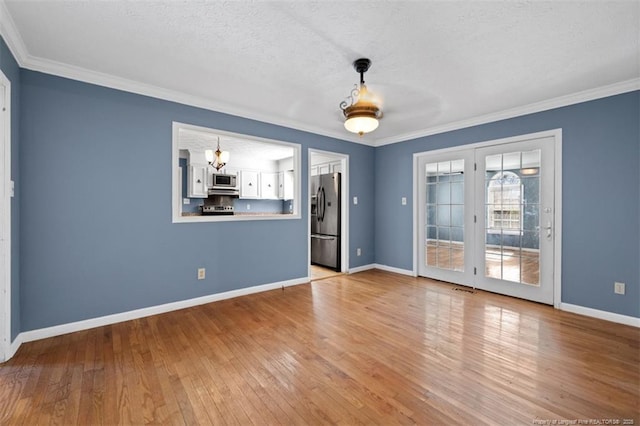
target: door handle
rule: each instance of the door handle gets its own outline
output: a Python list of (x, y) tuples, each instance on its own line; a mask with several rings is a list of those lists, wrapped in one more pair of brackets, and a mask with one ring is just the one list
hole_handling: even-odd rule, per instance
[(311, 238), (315, 239), (326, 240), (334, 240), (337, 238), (335, 237), (328, 236), (322, 235), (317, 235), (313, 234), (315, 235), (311, 235)]

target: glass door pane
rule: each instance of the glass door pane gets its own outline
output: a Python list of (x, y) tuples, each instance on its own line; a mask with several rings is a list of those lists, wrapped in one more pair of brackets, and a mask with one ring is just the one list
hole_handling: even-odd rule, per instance
[(540, 215), (539, 176), (541, 154), (540, 150), (522, 151), (485, 155), (485, 219), (485, 276), (506, 281), (535, 285), (539, 285), (539, 220)]
[(430, 163), (425, 164), (426, 225), (425, 242), (426, 264), (437, 268), (464, 272), (464, 160), (450, 160)]

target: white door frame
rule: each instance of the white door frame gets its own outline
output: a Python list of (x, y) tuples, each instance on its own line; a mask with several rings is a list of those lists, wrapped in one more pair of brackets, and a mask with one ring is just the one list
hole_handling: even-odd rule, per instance
[(341, 233), (340, 237), (341, 251), (341, 272), (347, 273), (349, 269), (349, 210), (349, 155), (340, 153), (309, 148), (307, 158), (308, 162), (307, 173), (308, 185), (307, 189), (308, 197), (307, 195), (308, 229), (307, 233), (308, 237), (308, 277), (311, 278), (311, 193), (311, 153), (316, 154), (334, 157), (341, 160)]
[(0, 91), (0, 96), (4, 95), (0, 101), (0, 148), (2, 152), (2, 172), (0, 176), (0, 207), (1, 211), (0, 236), (0, 289), (0, 313), (3, 325), (0, 329), (0, 362), (5, 361), (12, 356), (10, 348), (11, 344), (11, 227), (11, 199), (12, 195), (11, 180), (11, 89), (10, 80), (0, 70), (0, 86), (4, 89)]
[(413, 275), (418, 277), (419, 247), (420, 242), (418, 236), (419, 216), (419, 161), (421, 157), (453, 153), (460, 151), (529, 140), (550, 137), (554, 138), (554, 168), (555, 174), (554, 203), (555, 207), (554, 216), (554, 248), (553, 275), (554, 295), (553, 304), (555, 308), (560, 308), (561, 298), (562, 236), (562, 128), (499, 139), (431, 151), (426, 151), (413, 154), (413, 257)]
[[(472, 150), (458, 151), (441, 154), (428, 153), (430, 155), (418, 156), (418, 181), (423, 181), (426, 177), (426, 172), (425, 167), (427, 163), (436, 163), (444, 161), (459, 160), (464, 160), (464, 165), (463, 176), (472, 176), (474, 171), (474, 154)], [(429, 276), (435, 279), (458, 284), (465, 285), (473, 281), (473, 256), (464, 255), (464, 271), (455, 271), (426, 266), (422, 261), (418, 263), (418, 274), (421, 274), (421, 269), (428, 270)], [(474, 228), (473, 216), (465, 214), (463, 221), (465, 230), (463, 239), (464, 247), (472, 247), (473, 237), (473, 233), (468, 231)], [(416, 223), (418, 224), (416, 233), (419, 241), (425, 241), (425, 231), (424, 227), (420, 225), (426, 222), (424, 215), (427, 210), (418, 208), (418, 219)], [(474, 193), (474, 186), (464, 183), (464, 206), (473, 205)], [(419, 191), (417, 195), (418, 202), (414, 205), (422, 206), (426, 205), (427, 197), (425, 191)], [(425, 259), (425, 248), (424, 244), (417, 244), (419, 259)]]

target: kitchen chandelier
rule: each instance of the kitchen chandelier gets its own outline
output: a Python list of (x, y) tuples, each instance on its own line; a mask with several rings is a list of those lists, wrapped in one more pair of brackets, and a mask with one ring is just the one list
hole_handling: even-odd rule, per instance
[(220, 139), (218, 136), (217, 143), (217, 149), (215, 152), (211, 150), (206, 150), (205, 155), (206, 161), (218, 171), (226, 164), (229, 160), (230, 155), (228, 151), (221, 151), (220, 146)]
[(364, 81), (364, 74), (369, 68), (371, 64), (370, 60), (366, 58), (360, 58), (353, 62), (354, 69), (360, 74), (360, 87), (356, 84), (348, 97), (349, 103), (346, 99), (339, 104), (345, 118), (344, 126), (349, 131), (361, 135), (374, 131), (379, 125), (379, 120), (382, 116), (382, 112), (373, 100), (371, 95), (368, 91)]

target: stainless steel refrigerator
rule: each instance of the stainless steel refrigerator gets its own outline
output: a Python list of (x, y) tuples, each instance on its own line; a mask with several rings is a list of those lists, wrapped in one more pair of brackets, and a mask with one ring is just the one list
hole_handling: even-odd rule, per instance
[(331, 173), (311, 177), (311, 263), (331, 268), (337, 271), (341, 269), (340, 260), (341, 200), (341, 173)]

